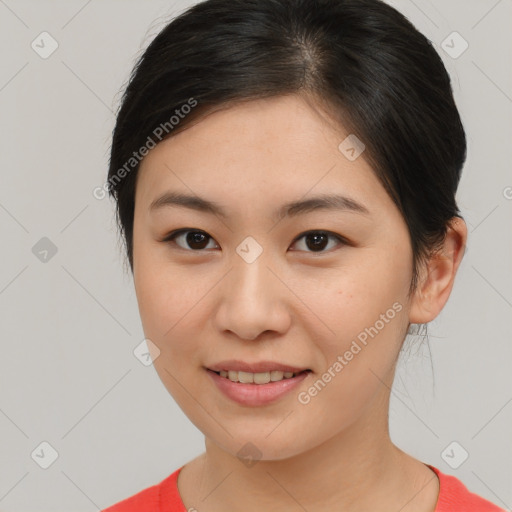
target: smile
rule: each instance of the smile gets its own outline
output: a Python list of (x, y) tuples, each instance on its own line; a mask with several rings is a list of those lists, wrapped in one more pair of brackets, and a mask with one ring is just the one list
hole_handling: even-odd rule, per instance
[(222, 370), (218, 372), (205, 368), (206, 372), (213, 381), (217, 389), (226, 397), (232, 401), (241, 405), (254, 407), (270, 404), (282, 398), (300, 385), (300, 383), (309, 377), (311, 370), (305, 370), (297, 373), (289, 372), (276, 371), (257, 373), (243, 372), (230, 370), (229, 372)]
[(294, 378), (301, 373), (308, 372), (311, 370), (305, 370), (301, 372), (285, 372), (277, 370), (266, 372), (253, 373), (242, 371), (237, 371), (229, 370), (231, 371), (222, 370), (219, 372), (214, 372), (222, 377), (228, 379), (233, 382), (238, 382), (246, 384), (266, 384), (270, 382), (277, 382), (286, 379)]

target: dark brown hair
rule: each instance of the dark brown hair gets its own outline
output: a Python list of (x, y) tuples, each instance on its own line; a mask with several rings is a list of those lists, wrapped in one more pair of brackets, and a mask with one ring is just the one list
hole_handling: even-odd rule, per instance
[[(133, 273), (133, 215), (138, 160), (127, 170), (126, 166), (135, 152), (159, 135), (158, 142), (173, 135), (211, 111), (238, 102), (289, 94), (302, 94), (315, 99), (334, 119), (365, 143), (364, 156), (402, 214), (408, 227), (413, 253), (413, 274), (411, 292), (416, 288), (419, 261), (428, 256), (443, 242), (450, 218), (460, 216), (455, 197), (466, 155), (466, 137), (452, 93), (449, 75), (431, 43), (398, 11), (380, 0), (207, 0), (193, 6), (171, 21), (154, 39), (136, 63), (123, 96), (114, 131), (108, 176), (109, 192), (116, 202), (117, 220), (123, 237), (130, 267)], [(184, 109), (193, 99), (196, 107)], [(179, 121), (173, 130), (172, 116)]]

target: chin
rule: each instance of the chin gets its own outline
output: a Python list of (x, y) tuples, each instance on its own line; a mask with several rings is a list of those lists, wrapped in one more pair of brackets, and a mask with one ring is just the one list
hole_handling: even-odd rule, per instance
[(268, 436), (267, 431), (263, 434), (261, 429), (257, 429), (252, 437), (246, 430), (243, 436), (238, 437), (234, 431), (229, 432), (234, 436), (223, 442), (214, 441), (222, 450), (235, 457), (239, 458), (241, 462), (249, 468), (253, 466), (258, 462), (267, 461), (281, 461), (295, 457), (308, 450), (307, 446), (297, 445), (296, 439), (301, 436), (299, 432), (294, 436), (287, 435), (286, 439), (277, 435), (274, 437), (275, 432)]

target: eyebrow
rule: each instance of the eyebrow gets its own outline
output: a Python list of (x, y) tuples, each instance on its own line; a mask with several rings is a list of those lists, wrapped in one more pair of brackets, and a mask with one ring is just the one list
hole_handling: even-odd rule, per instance
[[(335, 194), (323, 194), (304, 200), (298, 200), (287, 203), (280, 207), (275, 213), (278, 218), (294, 216), (311, 212), (317, 210), (332, 210), (353, 212), (365, 215), (370, 215), (370, 211), (362, 204), (349, 197)], [(196, 195), (191, 195), (172, 191), (168, 191), (153, 201), (148, 208), (150, 212), (156, 211), (166, 207), (182, 207), (202, 212), (210, 213), (225, 218), (229, 216), (223, 207), (217, 203), (200, 197)]]

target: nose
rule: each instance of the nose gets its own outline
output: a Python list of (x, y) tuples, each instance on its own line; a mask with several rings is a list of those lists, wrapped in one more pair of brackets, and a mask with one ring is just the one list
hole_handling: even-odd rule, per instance
[(289, 304), (291, 293), (276, 275), (278, 272), (268, 266), (268, 262), (261, 256), (250, 264), (240, 258), (234, 261), (231, 269), (219, 285), (218, 292), (218, 302), (213, 321), (218, 330), (224, 332), (231, 332), (241, 339), (250, 340), (255, 340), (264, 332), (283, 334), (289, 329), (291, 319)]

